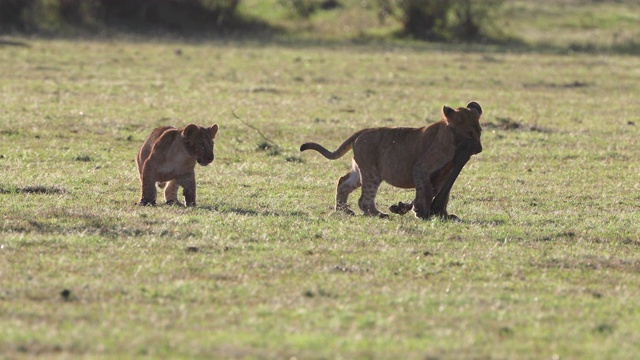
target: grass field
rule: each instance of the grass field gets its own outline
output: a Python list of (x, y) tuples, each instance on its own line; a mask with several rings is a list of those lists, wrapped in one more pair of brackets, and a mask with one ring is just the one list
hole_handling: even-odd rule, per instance
[[(593, 45), (570, 50), (577, 34), (558, 36), (551, 52), (545, 41), (512, 51), (507, 47), (430, 44), (394, 41), (354, 45), (351, 41), (238, 41), (119, 38), (72, 40), (12, 38), (0, 47), (0, 358), (175, 358), (340, 359), (373, 358), (439, 359), (460, 358), (635, 358), (640, 350), (640, 59), (596, 36)], [(463, 106), (472, 99), (483, 105), (483, 152), (471, 159), (453, 188), (449, 210), (462, 217), (462, 222), (422, 221), (409, 214), (384, 220), (333, 213), (335, 182), (349, 169), (350, 157), (331, 162), (314, 153), (298, 153), (299, 144), (314, 140), (334, 149), (356, 129), (375, 126), (420, 126), (440, 119), (441, 106)], [(213, 165), (197, 168), (198, 207), (136, 207), (140, 186), (134, 160), (137, 150), (154, 126), (184, 124), (220, 125)], [(412, 192), (383, 185), (377, 198), (380, 209), (412, 198)]]

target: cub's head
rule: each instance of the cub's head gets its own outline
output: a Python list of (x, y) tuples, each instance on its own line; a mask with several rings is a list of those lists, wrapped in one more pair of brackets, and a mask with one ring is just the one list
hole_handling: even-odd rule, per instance
[(476, 155), (482, 151), (481, 139), (481, 129), (479, 121), (482, 111), (481, 106), (476, 102), (472, 101), (464, 108), (453, 109), (447, 106), (443, 107), (442, 112), (448, 128), (453, 132), (456, 146), (464, 145), (470, 147), (471, 153)]
[(218, 131), (218, 125), (216, 124), (208, 128), (199, 126), (194, 124), (190, 124), (184, 128), (181, 135), (184, 141), (186, 149), (196, 160), (200, 165), (205, 166), (211, 163), (214, 159), (214, 154), (213, 150), (214, 144), (213, 140)]

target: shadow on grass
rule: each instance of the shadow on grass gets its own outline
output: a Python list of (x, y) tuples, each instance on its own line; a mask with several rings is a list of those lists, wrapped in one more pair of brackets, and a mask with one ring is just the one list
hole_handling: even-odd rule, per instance
[(27, 186), (23, 187), (18, 187), (14, 188), (10, 187), (5, 188), (0, 186), (0, 194), (15, 194), (19, 193), (30, 194), (43, 194), (47, 195), (56, 194), (65, 194), (68, 192), (63, 188), (54, 187), (46, 186)]
[[(106, 217), (101, 215), (81, 214), (73, 214), (62, 211), (52, 212), (48, 217), (44, 218), (19, 219), (8, 221), (3, 228), (3, 232), (8, 233), (38, 234), (45, 235), (96, 235), (110, 238), (127, 237), (154, 236), (175, 236), (175, 234), (166, 230), (157, 230), (152, 226), (148, 224), (140, 226), (124, 226), (118, 219)], [(37, 245), (37, 242), (27, 242), (22, 246), (33, 245)], [(192, 234), (182, 234), (185, 236)], [(47, 242), (51, 240), (41, 240)]]
[(640, 271), (640, 260), (611, 256), (589, 255), (584, 255), (569, 258), (551, 257), (532, 262), (531, 265), (537, 268), (546, 269), (558, 269), (562, 270), (571, 269), (576, 269), (586, 271), (609, 270), (624, 272), (636, 273)]
[(27, 42), (23, 41), (10, 40), (4, 39), (0, 39), (0, 48), (5, 47), (30, 47), (30, 46)]
[(227, 214), (233, 214), (245, 216), (277, 217), (306, 217), (309, 215), (300, 211), (289, 211), (267, 210), (260, 210), (238, 207), (229, 206), (225, 205), (205, 205), (203, 206), (199, 205), (195, 208), (199, 209), (218, 213)]
[(396, 48), (427, 52), (431, 51), (496, 54), (507, 53), (538, 53), (567, 54), (572, 53), (601, 54), (640, 55), (640, 41), (633, 39), (607, 45), (587, 43), (579, 44), (558, 45), (546, 43), (529, 43), (515, 36), (505, 35), (494, 37), (482, 37), (469, 41), (425, 41), (397, 35), (381, 36), (369, 35), (362, 33), (355, 36), (338, 39), (328, 39), (320, 37), (308, 37), (302, 38), (280, 26), (271, 24), (259, 19), (238, 17), (227, 21), (224, 26), (179, 27), (140, 23), (129, 21), (109, 21), (99, 26), (85, 27), (81, 26), (69, 27), (59, 31), (1, 32), (0, 48), (8, 46), (19, 47), (30, 47), (28, 41), (5, 38), (14, 35), (18, 38), (26, 35), (30, 38), (46, 40), (53, 39), (76, 40), (107, 41), (118, 40), (136, 42), (183, 42), (193, 44), (212, 44), (246, 46), (252, 47), (274, 45), (292, 48), (325, 48), (349, 46), (362, 49), (375, 51), (383, 49)]

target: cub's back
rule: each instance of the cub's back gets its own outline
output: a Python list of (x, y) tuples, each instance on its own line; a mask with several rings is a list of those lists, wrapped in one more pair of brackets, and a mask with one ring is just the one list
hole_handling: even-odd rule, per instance
[(416, 158), (432, 143), (437, 134), (446, 125), (442, 122), (438, 122), (425, 127), (416, 128), (406, 127), (392, 127), (373, 128), (362, 133), (356, 140), (353, 145), (354, 158), (361, 161), (382, 166), (389, 166), (396, 167), (401, 166), (405, 163), (414, 163)]
[[(402, 127), (392, 128), (377, 128), (364, 132), (353, 144), (354, 159), (362, 171), (379, 175), (381, 179), (396, 187), (405, 188), (411, 188), (415, 187), (413, 176), (414, 168), (419, 158), (434, 152), (432, 148), (442, 144), (436, 144), (438, 137), (450, 138), (450, 134), (442, 133), (446, 128), (446, 124), (441, 121), (425, 127), (417, 128)], [(431, 162), (445, 162), (450, 160), (445, 158), (439, 159), (430, 159)], [(431, 165), (437, 167), (439, 163)]]
[(155, 143), (166, 131), (171, 130), (175, 130), (176, 128), (172, 126), (165, 126), (154, 129), (147, 139), (141, 147), (137, 155), (136, 160), (137, 166), (140, 173), (141, 173), (144, 162), (149, 156)]

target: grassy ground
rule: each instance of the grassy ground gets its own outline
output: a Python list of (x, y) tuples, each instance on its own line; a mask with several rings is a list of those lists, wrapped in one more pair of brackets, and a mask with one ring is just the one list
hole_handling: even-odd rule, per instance
[[(109, 40), (20, 40), (28, 46), (0, 46), (0, 72), (0, 353), (3, 357), (196, 358), (633, 358), (640, 350), (640, 229), (639, 58), (613, 52), (554, 53), (487, 48), (422, 44), (368, 45), (313, 45), (298, 41), (279, 43)], [(298, 154), (298, 145), (310, 139), (334, 148), (355, 129), (373, 126), (420, 126), (439, 119), (442, 105), (461, 106), (474, 99), (483, 106), (483, 153), (473, 157), (454, 186), (449, 209), (463, 218), (462, 222), (421, 221), (409, 214), (384, 220), (332, 213), (335, 182), (349, 168), (349, 158), (331, 162), (313, 153)], [(134, 155), (152, 128), (167, 124), (182, 126), (190, 122), (220, 125), (214, 164), (197, 168), (198, 208), (135, 207), (140, 194)], [(412, 192), (383, 185), (377, 200), (381, 208), (412, 197)], [(232, 116), (234, 112), (278, 146), (264, 151), (260, 133)]]

